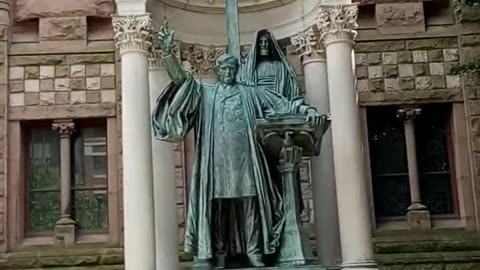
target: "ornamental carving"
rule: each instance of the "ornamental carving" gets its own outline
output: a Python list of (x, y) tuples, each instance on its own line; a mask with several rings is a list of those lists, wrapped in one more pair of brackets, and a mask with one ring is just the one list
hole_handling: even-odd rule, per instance
[(119, 49), (121, 53), (125, 52), (129, 50), (138, 50), (149, 51), (153, 44), (153, 31), (152, 20), (149, 14), (144, 15), (134, 16), (120, 16), (114, 17), (112, 21), (115, 34), (114, 37), (116, 44), (117, 49)]
[(217, 58), (226, 52), (225, 48), (216, 47), (212, 45), (206, 46), (202, 46), (197, 44), (193, 44), (183, 48), (181, 53), (182, 59), (186, 61), (187, 67), (192, 73), (202, 75), (213, 74), (215, 70), (215, 63)]
[[(153, 43), (149, 52), (148, 60), (149, 62), (149, 68), (156, 68), (163, 67), (162, 59), (162, 55), (163, 51), (160, 44), (157, 40), (158, 40), (158, 33), (154, 31), (153, 36)], [(180, 51), (179, 49), (180, 45), (180, 42), (176, 42), (174, 46), (173, 47), (173, 52), (175, 56), (179, 59), (179, 55)]]
[(52, 130), (54, 130), (58, 132), (61, 137), (70, 137), (73, 133), (75, 130), (75, 125), (72, 121), (66, 120), (64, 121), (57, 121), (53, 123), (52, 124)]
[(353, 41), (356, 37), (357, 33), (355, 30), (358, 26), (356, 22), (358, 15), (358, 7), (356, 3), (351, 5), (331, 6), (321, 6), (317, 14), (316, 24), (320, 32), (320, 39), (324, 44), (338, 40), (349, 40)]
[(302, 62), (312, 59), (324, 59), (325, 57), (323, 48), (322, 43), (318, 41), (319, 34), (318, 30), (316, 26), (312, 26), (307, 29), (298, 33), (297, 35), (291, 38), (291, 42), (295, 47), (296, 52), (300, 58)]
[(420, 115), (422, 110), (420, 109), (422, 108), (402, 108), (397, 110), (397, 118), (399, 118), (403, 120), (404, 121), (412, 121)]

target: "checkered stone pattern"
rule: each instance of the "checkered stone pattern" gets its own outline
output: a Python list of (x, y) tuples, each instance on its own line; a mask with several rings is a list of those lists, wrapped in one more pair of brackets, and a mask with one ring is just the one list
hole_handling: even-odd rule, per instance
[(9, 107), (33, 106), (70, 105), (85, 104), (116, 103), (117, 99), (115, 65), (113, 61), (109, 62), (88, 62), (77, 61), (70, 64), (68, 61), (61, 61), (55, 64), (50, 64), (47, 59), (46, 64), (38, 63), (25, 63), (25, 65), (9, 66)]
[(456, 43), (450, 42), (436, 43), (435, 40), (406, 41), (397, 41), (394, 43), (378, 42), (378, 44), (371, 42), (367, 45), (361, 45), (356, 52), (355, 56), (357, 84), (357, 91), (362, 92), (415, 91), (445, 89), (457, 89), (461, 87), (461, 80), (459, 76), (453, 74), (453, 69), (459, 66), (459, 52)]

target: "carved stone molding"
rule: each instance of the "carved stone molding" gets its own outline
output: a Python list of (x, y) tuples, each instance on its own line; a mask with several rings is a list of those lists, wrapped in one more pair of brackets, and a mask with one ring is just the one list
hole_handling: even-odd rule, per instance
[(397, 117), (403, 120), (404, 121), (412, 121), (421, 114), (421, 108), (402, 108), (397, 110)]
[(73, 121), (71, 120), (57, 120), (59, 121), (54, 121), (54, 123), (52, 123), (52, 129), (58, 132), (61, 137), (70, 137), (73, 133), (75, 130), (75, 125)]
[(358, 12), (358, 4), (353, 4), (349, 5), (329, 6), (321, 6), (318, 11), (316, 20), (316, 24), (320, 32), (320, 40), (326, 45), (332, 42), (343, 40), (342, 41), (347, 40), (353, 42), (357, 35), (356, 28), (358, 28), (357, 22)]
[(206, 46), (195, 44), (186, 45), (182, 48), (181, 53), (182, 60), (185, 60), (187, 64), (187, 68), (193, 73), (199, 75), (205, 75), (214, 74), (215, 69), (215, 62), (218, 57), (226, 52), (225, 48), (221, 47), (217, 47), (212, 45)]
[(295, 36), (291, 38), (292, 45), (295, 45), (295, 50), (299, 57), (302, 62), (304, 63), (310, 60), (325, 60), (325, 52), (322, 44), (319, 40), (319, 32), (315, 25), (305, 30), (300, 32)]
[(152, 20), (149, 14), (133, 16), (119, 16), (113, 17), (112, 23), (113, 27), (115, 33), (114, 38), (116, 42), (116, 47), (120, 50), (120, 54), (132, 50), (149, 52), (153, 44), (153, 31)]

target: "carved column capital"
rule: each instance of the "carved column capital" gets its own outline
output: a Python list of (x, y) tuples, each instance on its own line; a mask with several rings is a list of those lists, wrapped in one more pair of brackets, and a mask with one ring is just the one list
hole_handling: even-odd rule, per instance
[(128, 51), (143, 51), (148, 54), (153, 44), (153, 31), (152, 20), (149, 14), (143, 14), (145, 15), (131, 16), (119, 16), (113, 17), (112, 21), (114, 32), (114, 37), (116, 44), (117, 50), (119, 48), (120, 54), (124, 53)]
[(357, 32), (355, 30), (358, 26), (356, 22), (358, 15), (358, 4), (351, 4), (349, 5), (326, 6), (326, 5), (320, 7), (318, 13), (317, 12), (316, 24), (320, 32), (320, 40), (326, 45), (333, 42), (340, 41), (346, 41), (353, 42), (357, 36)]
[(296, 49), (296, 52), (300, 58), (300, 60), (304, 63), (315, 60), (325, 61), (325, 53), (323, 45), (319, 40), (319, 32), (316, 26), (314, 25), (305, 30), (300, 32), (295, 36), (291, 38), (292, 45), (294, 45)]
[(397, 117), (401, 119), (406, 122), (408, 121), (412, 121), (421, 114), (421, 108), (417, 108), (415, 107), (413, 108), (401, 108), (397, 110)]
[(73, 121), (69, 119), (67, 120), (58, 120), (53, 122), (52, 125), (52, 129), (58, 132), (61, 137), (65, 137), (69, 138), (73, 133), (75, 130), (75, 125)]
[(217, 47), (213, 45), (204, 46), (196, 44), (186, 45), (183, 49), (182, 47), (181, 53), (182, 59), (188, 63), (188, 69), (193, 73), (197, 75), (210, 75), (214, 74), (215, 70), (215, 63), (218, 57), (225, 53), (226, 49), (222, 47)]
[(10, 0), (0, 0), (0, 41), (8, 39), (8, 35), (9, 31), (8, 30), (10, 26), (11, 22), (10, 18), (11, 14), (12, 1)]

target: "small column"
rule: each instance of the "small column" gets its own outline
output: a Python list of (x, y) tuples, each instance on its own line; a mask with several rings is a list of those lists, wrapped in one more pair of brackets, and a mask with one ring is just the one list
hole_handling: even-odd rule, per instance
[[(178, 245), (178, 227), (176, 209), (176, 191), (174, 155), (174, 144), (153, 138), (152, 145), (154, 199), (155, 218), (156, 270), (174, 270), (178, 269), (179, 260)], [(153, 111), (157, 99), (170, 81), (167, 73), (161, 62), (160, 49), (154, 45), (149, 57), (149, 68), (150, 106), (150, 111)]]
[[(311, 157), (311, 171), (313, 195), (315, 224), (315, 230), (317, 249), (317, 261), (322, 265), (329, 267), (338, 266), (341, 262), (340, 239), (339, 230), (334, 168), (331, 129), (328, 129), (322, 139), (321, 151), (319, 156)], [(307, 101), (318, 110), (320, 114), (330, 114), (329, 103), (327, 69), (324, 49), (320, 41), (318, 43), (318, 30), (315, 25), (310, 27), (292, 38), (292, 44), (296, 46), (296, 50), (303, 64), (306, 96)]]
[(365, 154), (361, 129), (359, 109), (357, 101), (357, 95), (354, 85), (354, 75), (352, 71), (352, 53), (354, 41), (356, 34), (354, 30), (357, 26), (356, 21), (358, 14), (358, 7), (354, 4), (332, 6), (326, 5), (320, 6), (316, 23), (320, 33), (320, 38), (324, 45), (326, 50), (328, 77), (329, 101), (332, 120), (331, 126), (339, 222), (342, 257), (342, 269), (378, 269), (373, 257), (373, 249), (370, 214), (367, 193)]
[(72, 179), (71, 178), (71, 136), (75, 130), (75, 126), (72, 120), (68, 119), (69, 120), (61, 120), (55, 121), (52, 125), (52, 129), (58, 132), (60, 137), (60, 195), (61, 209), (60, 218), (55, 227), (55, 238), (58, 244), (62, 244), (66, 246), (73, 245), (75, 241), (75, 222), (71, 216), (71, 195), (72, 191), (71, 186)]
[(421, 201), (420, 189), (418, 173), (416, 149), (415, 130), (414, 122), (415, 118), (421, 114), (421, 108), (402, 108), (397, 111), (397, 117), (404, 121), (405, 134), (408, 168), (411, 203), (408, 209), (407, 217), (408, 223), (411, 229), (430, 229), (431, 225), (430, 214), (426, 206)]
[(148, 60), (149, 51), (152, 45), (153, 35), (152, 21), (149, 14), (134, 16), (118, 16), (113, 18), (113, 26), (115, 34), (116, 45), (121, 57), (122, 125), (123, 177), (124, 223), (124, 253), (126, 270), (155, 270), (155, 239), (154, 216), (153, 181), (150, 100), (149, 93)]

